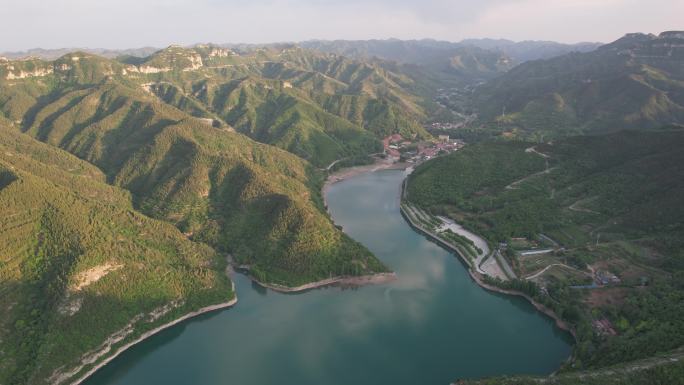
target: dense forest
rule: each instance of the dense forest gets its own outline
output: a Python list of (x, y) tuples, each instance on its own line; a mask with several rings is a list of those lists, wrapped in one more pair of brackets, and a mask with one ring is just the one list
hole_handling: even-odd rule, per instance
[[(94, 357), (103, 348), (103, 342), (112, 334), (123, 331), (121, 340), (111, 346), (120, 346), (146, 331), (193, 310), (227, 301), (234, 297), (230, 281), (225, 273), (226, 259), (205, 245), (189, 241), (172, 225), (143, 215), (133, 210), (129, 192), (105, 183), (105, 176), (95, 167), (63, 151), (39, 142), (11, 128), (0, 126), (0, 204), (3, 208), (0, 226), (0, 306), (3, 310), (0, 319), (0, 339), (2, 346), (0, 365), (0, 381), (4, 384), (38, 384), (59, 376), (80, 365), (84, 351)], [(136, 327), (128, 331), (129, 324)]]
[(477, 111), (483, 128), (524, 139), (541, 140), (585, 133), (601, 133), (623, 129), (658, 129), (661, 125), (684, 122), (684, 74), (682, 63), (684, 59), (683, 39), (681, 32), (671, 31), (659, 35), (641, 34), (631, 34), (589, 52), (574, 52), (544, 60), (536, 60), (525, 62), (503, 75), (477, 88), (470, 102)]
[[(571, 368), (595, 368), (641, 358), (676, 348), (684, 343), (684, 298), (683, 209), (680, 201), (684, 190), (682, 170), (684, 131), (673, 127), (654, 132), (625, 131), (601, 136), (579, 136), (540, 145), (520, 142), (497, 142), (472, 145), (459, 152), (423, 164), (409, 177), (408, 200), (433, 212), (448, 215), (493, 242), (512, 244), (514, 239), (536, 240), (541, 234), (563, 245), (552, 259), (580, 270), (586, 270), (589, 266), (617, 271), (622, 275), (622, 283), (617, 287), (598, 290), (614, 301), (597, 304), (592, 294), (569, 287), (578, 283), (569, 277), (557, 278), (544, 282), (543, 288), (531, 281), (489, 282), (500, 286), (525, 292), (550, 308), (574, 326), (578, 339)], [(616, 336), (599, 335), (592, 329), (591, 320), (608, 318), (615, 327)], [(525, 260), (509, 248), (507, 254), (513, 265), (520, 268)]]
[[(320, 192), (325, 174), (317, 168), (341, 157), (363, 161), (366, 154), (378, 151), (381, 132), (365, 130), (381, 126), (390, 132), (416, 128), (416, 135), (428, 135), (403, 110), (397, 115), (371, 91), (360, 93), (354, 104), (377, 114), (362, 115), (354, 122), (326, 110), (300, 88), (290, 91), (296, 96), (263, 91), (280, 80), (262, 78), (251, 82), (246, 74), (221, 75), (220, 69), (198, 67), (198, 56), (181, 54), (173, 47), (134, 64), (83, 53), (70, 53), (51, 62), (35, 59), (0, 62), (0, 203), (3, 208), (0, 224), (0, 305), (3, 310), (0, 320), (0, 384), (33, 384), (62, 382), (78, 376), (148, 330), (206, 306), (224, 303), (235, 297), (225, 272), (228, 260), (250, 269), (250, 275), (263, 282), (294, 286), (334, 276), (361, 275), (388, 270), (368, 250), (336, 228), (326, 213)], [(217, 71), (216, 97), (231, 104), (230, 87), (236, 86), (237, 105), (224, 109), (215, 108), (219, 102), (183, 94), (182, 87), (195, 87), (200, 75), (192, 71)], [(252, 140), (260, 129), (281, 123), (277, 134), (293, 140), (277, 147)], [(253, 71), (264, 71), (263, 62), (249, 56), (238, 59), (249, 61)], [(295, 155), (301, 149), (323, 151), (308, 157), (314, 164)], [(239, 102), (244, 98), (259, 97), (259, 106)], [(210, 68), (213, 57), (201, 49)], [(180, 84), (162, 89), (167, 80)], [(262, 141), (278, 145), (272, 138), (259, 137)]]
[[(354, 275), (386, 270), (365, 248), (334, 227), (323, 207), (320, 191), (323, 174), (305, 160), (274, 147), (255, 142), (225, 126), (217, 127), (165, 103), (126, 76), (116, 77), (104, 74), (126, 70), (122, 63), (83, 54), (70, 54), (54, 63), (69, 62), (70, 69), (64, 74), (52, 73), (54, 77), (21, 79), (2, 89), (5, 113), (25, 134), (69, 152), (101, 169), (110, 183), (130, 191), (135, 207), (150, 216), (171, 222), (193, 240), (204, 242), (232, 255), (239, 264), (249, 266), (254, 276), (263, 281), (289, 285), (296, 285), (337, 275)], [(177, 66), (186, 65), (171, 48)], [(170, 52), (161, 52), (148, 61), (159, 60)]]

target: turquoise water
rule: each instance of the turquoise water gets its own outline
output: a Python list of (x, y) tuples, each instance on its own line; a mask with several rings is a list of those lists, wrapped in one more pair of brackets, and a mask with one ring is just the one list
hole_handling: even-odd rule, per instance
[(322, 384), (447, 384), (457, 379), (505, 374), (547, 374), (555, 370), (570, 355), (572, 338), (522, 299), (486, 292), (473, 282), (459, 259), (412, 230), (399, 214), (399, 192), (404, 173), (400, 171), (383, 171), (357, 176), (333, 185), (328, 192), (328, 204), (334, 220), (351, 236), (365, 245), (398, 274), (398, 280), (389, 284), (352, 289), (324, 288), (298, 294), (281, 294), (260, 288), (241, 275), (234, 275), (239, 301), (234, 308), (201, 316), (160, 333), (127, 351), (88, 380), (87, 385), (163, 385), (266, 384), (291, 385)]

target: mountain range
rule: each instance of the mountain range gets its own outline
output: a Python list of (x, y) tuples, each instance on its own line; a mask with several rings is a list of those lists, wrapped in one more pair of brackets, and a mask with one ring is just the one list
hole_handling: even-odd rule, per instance
[[(494, 241), (505, 242), (519, 230), (527, 237), (542, 231), (571, 234), (568, 242), (580, 241), (589, 227), (603, 225), (629, 253), (638, 248), (656, 251), (645, 264), (660, 278), (679, 271), (679, 254), (670, 256), (682, 229), (677, 203), (681, 125), (684, 120), (684, 33), (667, 31), (659, 35), (631, 34), (608, 45), (472, 40), (455, 43), (430, 40), (310, 41), (297, 44), (171, 46), (165, 49), (107, 50), (36, 50), (0, 58), (0, 200), (4, 209), (0, 224), (0, 384), (61, 383), (75, 378), (142, 333), (189, 312), (236, 299), (225, 273), (228, 263), (238, 266), (259, 282), (292, 287), (336, 276), (366, 275), (389, 270), (370, 251), (343, 233), (329, 218), (321, 193), (327, 168), (339, 160), (365, 159), (369, 154), (383, 152), (382, 139), (395, 133), (410, 141), (433, 140), (426, 123), (440, 120), (445, 107), (436, 97), (455, 90), (476, 118), (448, 133), (453, 136), (475, 132), (493, 140), (422, 165), (412, 177), (410, 198), (431, 211), (446, 210)], [(590, 341), (578, 348), (589, 366), (618, 362), (622, 351), (654, 341), (663, 329), (642, 327), (637, 332), (652, 331), (647, 337), (621, 340), (616, 347)], [(559, 175), (552, 173), (518, 191), (505, 188), (519, 178), (546, 171), (548, 162), (527, 148), (546, 154)], [(652, 325), (658, 322), (624, 311), (623, 318)], [(577, 200), (594, 215), (568, 209)], [(589, 350), (595, 348), (607, 354), (603, 362)], [(583, 256), (567, 257), (581, 265)]]
[[(326, 158), (377, 150), (375, 133), (323, 109), (314, 99), (334, 98), (334, 94), (315, 93), (316, 85), (349, 89), (348, 85), (327, 75), (295, 66), (289, 71), (270, 60), (286, 52), (255, 52), (252, 56), (235, 58), (226, 50), (191, 51), (173, 47), (131, 64), (84, 53), (71, 53), (51, 62), (37, 59), (0, 62), (0, 198), (10, 210), (0, 221), (0, 234), (3, 311), (1, 335), (3, 346), (0, 382), (10, 384), (60, 382), (78, 375), (106, 357), (111, 347), (102, 345), (107, 336), (121, 334), (117, 346), (166, 321), (202, 307), (228, 301), (234, 295), (223, 272), (227, 258), (247, 269), (252, 277), (266, 283), (294, 286), (334, 276), (366, 274), (388, 270), (366, 248), (346, 236), (328, 217), (320, 193), (324, 174), (309, 162), (283, 149), (254, 141), (240, 130), (266, 142), (273, 139), (242, 128), (271, 127), (260, 119), (283, 120), (282, 130), (290, 130), (295, 144), (305, 146), (308, 139), (330, 144)], [(341, 73), (369, 94), (359, 94), (357, 103), (376, 103), (372, 79), (390, 81), (361, 64)], [(303, 57), (301, 65), (317, 66), (319, 62), (312, 57)], [(260, 71), (270, 74), (270, 78), (255, 75)], [(216, 71), (215, 84), (208, 75)], [(104, 321), (105, 314), (118, 314)], [(301, 148), (282, 146), (294, 152)], [(128, 285), (115, 284), (125, 278)], [(76, 332), (80, 338), (66, 338)]]
[(503, 75), (477, 88), (474, 93), (472, 102), (480, 117), (480, 121), (497, 130), (524, 137), (569, 135), (578, 133), (603, 132), (627, 128), (649, 129), (671, 124), (682, 124), (684, 116), (684, 32), (671, 31), (659, 35), (641, 34), (629, 34), (612, 43), (604, 45), (593, 51), (584, 53), (571, 53), (549, 59), (525, 62)]

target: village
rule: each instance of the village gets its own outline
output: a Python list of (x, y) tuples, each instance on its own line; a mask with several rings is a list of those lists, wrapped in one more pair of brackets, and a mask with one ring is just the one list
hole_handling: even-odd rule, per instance
[(383, 139), (384, 154), (396, 162), (404, 162), (414, 164), (431, 159), (439, 155), (444, 155), (456, 151), (464, 146), (464, 142), (458, 139), (452, 139), (447, 135), (439, 135), (436, 140), (428, 141), (412, 142), (411, 140), (403, 138), (400, 134), (393, 134)]

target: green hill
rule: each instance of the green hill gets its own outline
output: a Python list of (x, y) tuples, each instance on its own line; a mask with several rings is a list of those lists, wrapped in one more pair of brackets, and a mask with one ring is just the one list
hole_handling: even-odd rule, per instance
[(476, 89), (472, 101), (480, 116), (480, 121), (495, 131), (510, 131), (523, 138), (532, 138), (564, 136), (580, 133), (613, 131), (626, 128), (657, 128), (663, 125), (684, 122), (684, 54), (682, 33), (664, 32), (658, 36), (638, 34), (630, 34), (614, 42), (587, 53), (572, 53), (546, 60), (531, 61), (522, 64), (500, 77)]
[[(51, 75), (8, 81), (2, 88), (2, 109), (11, 120), (21, 119), (20, 128), (28, 135), (69, 152), (97, 166), (105, 173), (108, 182), (131, 191), (136, 208), (153, 217), (171, 222), (188, 235), (232, 254), (239, 263), (251, 266), (252, 274), (263, 281), (289, 285), (296, 285), (338, 275), (371, 273), (386, 270), (367, 250), (335, 228), (325, 212), (320, 194), (322, 176), (306, 161), (270, 146), (257, 143), (222, 126), (218, 128), (167, 104), (141, 87), (136, 79), (123, 74), (125, 67), (121, 64), (122, 73), (101, 72), (102, 81), (93, 75), (79, 80)], [(104, 68), (98, 65), (106, 59), (81, 56), (78, 61), (72, 61), (72, 71), (88, 72), (79, 68)], [(179, 70), (181, 74), (192, 72)]]
[(316, 166), (323, 167), (338, 159), (381, 151), (380, 139), (393, 133), (400, 133), (406, 137), (430, 137), (419, 123), (426, 118), (422, 99), (412, 94), (413, 80), (371, 61), (357, 61), (287, 45), (237, 51), (210, 45), (201, 45), (193, 48), (172, 46), (145, 57), (122, 57), (120, 62), (81, 52), (70, 53), (52, 62), (37, 59), (0, 62), (0, 77), (16, 88), (28, 88), (20, 92), (0, 93), (0, 103), (9, 119), (20, 120), (24, 111), (12, 111), (16, 104), (36, 105), (35, 98), (54, 86), (48, 83), (57, 80), (75, 85), (92, 84), (112, 79), (134, 88), (138, 86), (157, 96), (163, 101), (193, 116), (215, 120), (217, 125), (230, 126), (258, 141), (282, 148), (310, 161)]
[(215, 119), (221, 124), (228, 125), (258, 141), (285, 149), (323, 168), (337, 159), (376, 152), (381, 149), (378, 139), (397, 132), (409, 137), (429, 137), (419, 122), (426, 118), (419, 99), (407, 91), (413, 80), (369, 62), (354, 61), (338, 56), (320, 53), (292, 46), (258, 48), (240, 52), (213, 46), (200, 46), (193, 48), (169, 47), (148, 57), (128, 62), (125, 80), (137, 82), (166, 102), (195, 116)]
[(60, 383), (67, 379), (74, 379), (111, 354), (106, 340), (111, 338), (113, 350), (131, 341), (146, 331), (203, 307), (229, 301), (234, 297), (229, 280), (225, 274), (226, 260), (206, 245), (189, 241), (173, 225), (149, 218), (133, 210), (129, 192), (106, 184), (104, 175), (95, 167), (61, 150), (36, 141), (7, 126), (0, 126), (0, 204), (3, 208), (0, 226), (0, 384), (33, 384)]
[(469, 82), (472, 78), (485, 79), (495, 76), (511, 68), (512, 63), (508, 57), (500, 51), (484, 49), (469, 43), (458, 43), (430, 40), (404, 40), (391, 39), (387, 40), (371, 40), (349, 41), (344, 40), (326, 41), (311, 41), (300, 43), (305, 47), (312, 49), (364, 60), (375, 58), (399, 63), (403, 65), (417, 65), (438, 73), (448, 74), (455, 78)]
[[(120, 347), (149, 330), (199, 308), (228, 301), (235, 296), (224, 272), (228, 255), (262, 282), (293, 286), (340, 275), (363, 275), (387, 270), (368, 250), (341, 232), (328, 217), (320, 195), (324, 174), (304, 159), (276, 147), (257, 142), (234, 130), (228, 122), (248, 134), (324, 164), (339, 157), (376, 151), (377, 138), (363, 127), (325, 109), (312, 97), (324, 97), (297, 87), (284, 87), (287, 81), (246, 72), (243, 77), (205, 76), (234, 59), (230, 52), (213, 47), (199, 47), (190, 57), (185, 50), (174, 46), (149, 58), (115, 61), (76, 51), (54, 61), (30, 60), (0, 62), (0, 201), (4, 208), (0, 232), (0, 384), (60, 383), (78, 377)], [(254, 53), (252, 66), (273, 53)], [(263, 87), (279, 84), (282, 89), (277, 94)], [(199, 85), (208, 93), (190, 91)], [(377, 96), (363, 96), (370, 104)]]
[[(478, 144), (419, 166), (409, 178), (408, 199), (431, 211), (448, 215), (493, 243), (503, 242), (509, 245), (503, 251), (519, 275), (531, 277), (522, 287), (574, 326), (578, 341), (570, 368), (594, 368), (646, 357), (684, 345), (684, 318), (682, 278), (684, 274), (684, 210), (680, 201), (684, 190), (683, 154), (684, 131), (666, 128), (654, 131), (622, 131), (607, 135), (579, 136), (539, 145), (515, 142)], [(620, 276), (619, 284), (587, 290), (569, 289), (570, 285), (587, 284), (586, 277), (598, 271), (609, 271)], [(549, 244), (555, 251), (539, 257), (524, 257), (516, 251), (520, 242), (529, 246), (550, 239), (557, 244)], [(602, 332), (591, 322), (607, 319), (616, 334)], [(546, 272), (541, 269), (552, 264), (561, 264), (570, 267)]]

